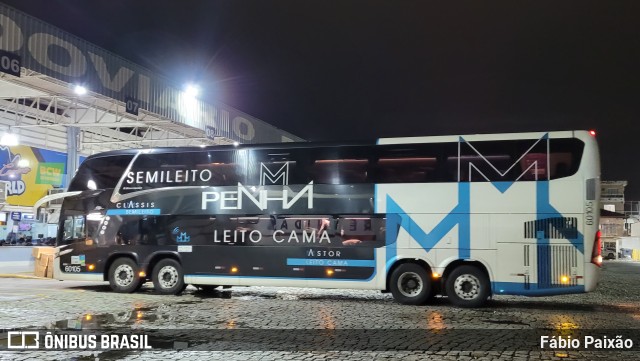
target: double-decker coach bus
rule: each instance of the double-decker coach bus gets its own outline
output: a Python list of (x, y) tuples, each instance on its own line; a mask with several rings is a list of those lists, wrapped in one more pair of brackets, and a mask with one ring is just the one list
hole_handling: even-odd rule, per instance
[(108, 281), (115, 292), (132, 292), (150, 280), (159, 294), (179, 294), (189, 284), (205, 289), (221, 286), (286, 286), (388, 290), (400, 304), (423, 304), (436, 294), (446, 295), (455, 306), (478, 307), (492, 295), (552, 295), (593, 291), (597, 284), (601, 262), (598, 226), (600, 181), (599, 154), (594, 134), (587, 131), (561, 131), (557, 132), (393, 138), (379, 140), (374, 144), (331, 144), (297, 143), (197, 148), (172, 148), (117, 150), (94, 155), (84, 160), (70, 185), (61, 209), (54, 276), (61, 280)]

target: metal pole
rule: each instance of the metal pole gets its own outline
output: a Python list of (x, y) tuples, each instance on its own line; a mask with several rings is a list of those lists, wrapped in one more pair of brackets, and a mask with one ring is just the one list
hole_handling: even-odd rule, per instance
[(79, 128), (75, 127), (67, 127), (67, 170), (64, 185), (67, 191), (72, 178), (75, 174), (78, 167), (78, 150), (79, 132)]

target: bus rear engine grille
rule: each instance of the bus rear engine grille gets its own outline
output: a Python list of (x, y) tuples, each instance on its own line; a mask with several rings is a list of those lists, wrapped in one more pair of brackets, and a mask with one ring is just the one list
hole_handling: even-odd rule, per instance
[(555, 217), (553, 218), (549, 218), (525, 222), (524, 225), (524, 238), (543, 239), (578, 239), (577, 218), (575, 217)]

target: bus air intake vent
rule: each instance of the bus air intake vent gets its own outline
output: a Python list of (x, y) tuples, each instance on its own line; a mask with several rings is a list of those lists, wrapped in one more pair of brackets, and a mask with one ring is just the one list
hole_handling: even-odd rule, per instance
[(524, 238), (541, 239), (577, 239), (578, 235), (577, 222), (577, 217), (555, 217), (553, 218), (549, 218), (525, 222), (524, 225)]
[(576, 276), (578, 259), (576, 247), (571, 245), (567, 246), (561, 245), (537, 245), (538, 256), (538, 289), (570, 287), (578, 284)]

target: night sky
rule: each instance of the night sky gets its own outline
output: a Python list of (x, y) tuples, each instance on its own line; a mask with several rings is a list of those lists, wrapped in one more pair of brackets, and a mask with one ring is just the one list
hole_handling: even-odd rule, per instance
[(640, 200), (640, 167), (636, 149), (640, 131), (640, 1), (480, 1), (431, 3), (427, 1), (310, 1), (116, 0), (102, 1), (70, 0), (5, 0), (7, 4), (168, 77), (178, 85), (196, 79), (204, 90), (203, 97), (220, 101), (308, 140), (354, 140), (398, 136), (585, 129), (596, 129), (601, 148), (603, 180), (628, 180), (627, 200)]

